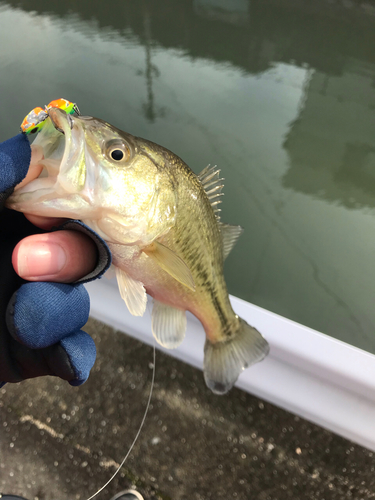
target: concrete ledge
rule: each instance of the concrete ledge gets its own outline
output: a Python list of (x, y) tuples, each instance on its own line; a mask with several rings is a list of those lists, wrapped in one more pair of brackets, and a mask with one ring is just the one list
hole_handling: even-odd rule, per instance
[[(255, 326), (265, 337), (271, 345), (270, 355), (261, 363), (243, 372), (236, 385), (241, 389), (264, 399), (372, 450), (375, 450), (375, 356), (237, 298), (231, 297), (234, 310), (249, 323)], [(137, 338), (148, 344), (154, 343), (151, 331), (151, 299), (143, 318), (134, 317), (129, 313), (118, 292), (114, 282), (105, 279), (85, 285), (91, 296), (91, 316)], [(204, 332), (198, 320), (188, 313), (188, 330), (185, 340), (177, 349), (172, 351), (157, 347), (168, 354), (201, 369), (203, 365)]]

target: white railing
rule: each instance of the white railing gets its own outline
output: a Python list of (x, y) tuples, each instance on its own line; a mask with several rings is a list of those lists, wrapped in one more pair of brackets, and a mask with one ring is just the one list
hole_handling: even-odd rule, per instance
[[(270, 355), (262, 362), (244, 371), (235, 385), (243, 390), (253, 394), (370, 449), (375, 450), (375, 356), (235, 297), (230, 296), (235, 311), (250, 324), (254, 325), (267, 338), (271, 348)], [(104, 279), (86, 285), (91, 297), (91, 316), (124, 332), (148, 344), (154, 344), (151, 329), (151, 306), (147, 309), (145, 315), (141, 318), (130, 315), (114, 283)], [(200, 369), (203, 365), (203, 355), (204, 333), (200, 322), (193, 316), (188, 313), (188, 328), (185, 340), (176, 350), (166, 350), (158, 346), (162, 350)]]

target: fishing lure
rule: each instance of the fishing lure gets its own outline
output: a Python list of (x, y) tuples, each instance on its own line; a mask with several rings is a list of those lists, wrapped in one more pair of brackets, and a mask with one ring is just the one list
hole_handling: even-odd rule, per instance
[(64, 110), (66, 113), (71, 114), (75, 113), (79, 116), (81, 114), (78, 107), (75, 103), (69, 101), (63, 98), (51, 101), (45, 108), (37, 107), (32, 110), (24, 119), (21, 125), (21, 132), (28, 134), (33, 134), (38, 132), (42, 129), (45, 124), (45, 121), (48, 117), (48, 110), (52, 108), (58, 108)]
[(21, 125), (21, 131), (27, 134), (31, 134), (34, 133), (39, 132), (44, 124), (44, 122), (49, 115), (40, 107), (36, 107), (25, 117)]
[(79, 115), (81, 114), (77, 105), (77, 104), (74, 103), (62, 98), (58, 99), (50, 102), (46, 107), (46, 111), (47, 111), (51, 108), (59, 108), (65, 111), (66, 113), (71, 114), (75, 113)]

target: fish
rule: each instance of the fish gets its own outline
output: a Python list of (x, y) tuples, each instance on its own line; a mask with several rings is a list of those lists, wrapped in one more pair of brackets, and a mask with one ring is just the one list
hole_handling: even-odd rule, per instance
[(229, 298), (223, 270), (224, 261), (242, 232), (242, 227), (221, 222), (219, 205), (221, 201), (223, 184), (219, 168), (208, 166), (197, 176), (182, 159), (164, 147), (122, 131), (99, 118), (69, 114), (63, 109), (53, 107), (45, 110), (49, 115), (31, 147), (40, 152), (35, 156), (44, 169), (39, 177), (17, 191), (8, 199), (7, 206), (11, 209), (35, 215), (79, 219), (103, 238), (110, 248), (120, 293), (131, 314), (142, 317), (146, 309), (147, 294), (153, 298), (151, 323), (153, 334), (159, 344), (170, 349), (178, 347), (184, 339), (187, 324), (186, 311), (190, 311), (202, 323), (206, 336), (204, 351), (204, 380), (214, 394), (225, 394), (231, 389), (244, 369), (265, 358), (269, 351), (269, 345), (261, 334), (233, 311)]

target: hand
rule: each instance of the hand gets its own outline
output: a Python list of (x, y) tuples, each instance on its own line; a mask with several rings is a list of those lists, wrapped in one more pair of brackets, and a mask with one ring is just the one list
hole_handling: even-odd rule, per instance
[[(85, 381), (95, 360), (95, 346), (91, 338), (84, 332), (79, 330), (87, 321), (89, 310), (88, 294), (82, 285), (68, 285), (63, 283), (92, 280), (101, 275), (110, 266), (110, 254), (107, 246), (95, 233), (78, 221), (67, 221), (28, 216), (29, 221), (21, 214), (5, 209), (0, 212), (0, 382), (17, 382), (24, 379), (44, 375), (55, 375), (69, 381), (70, 385), (79, 385)], [(14, 187), (26, 184), (39, 175), (41, 168), (34, 157), (30, 167), (31, 152), (27, 138), (21, 134), (0, 145), (0, 211)], [(61, 224), (65, 222), (63, 229), (49, 233), (41, 231)], [(25, 279), (32, 282), (25, 285)]]

